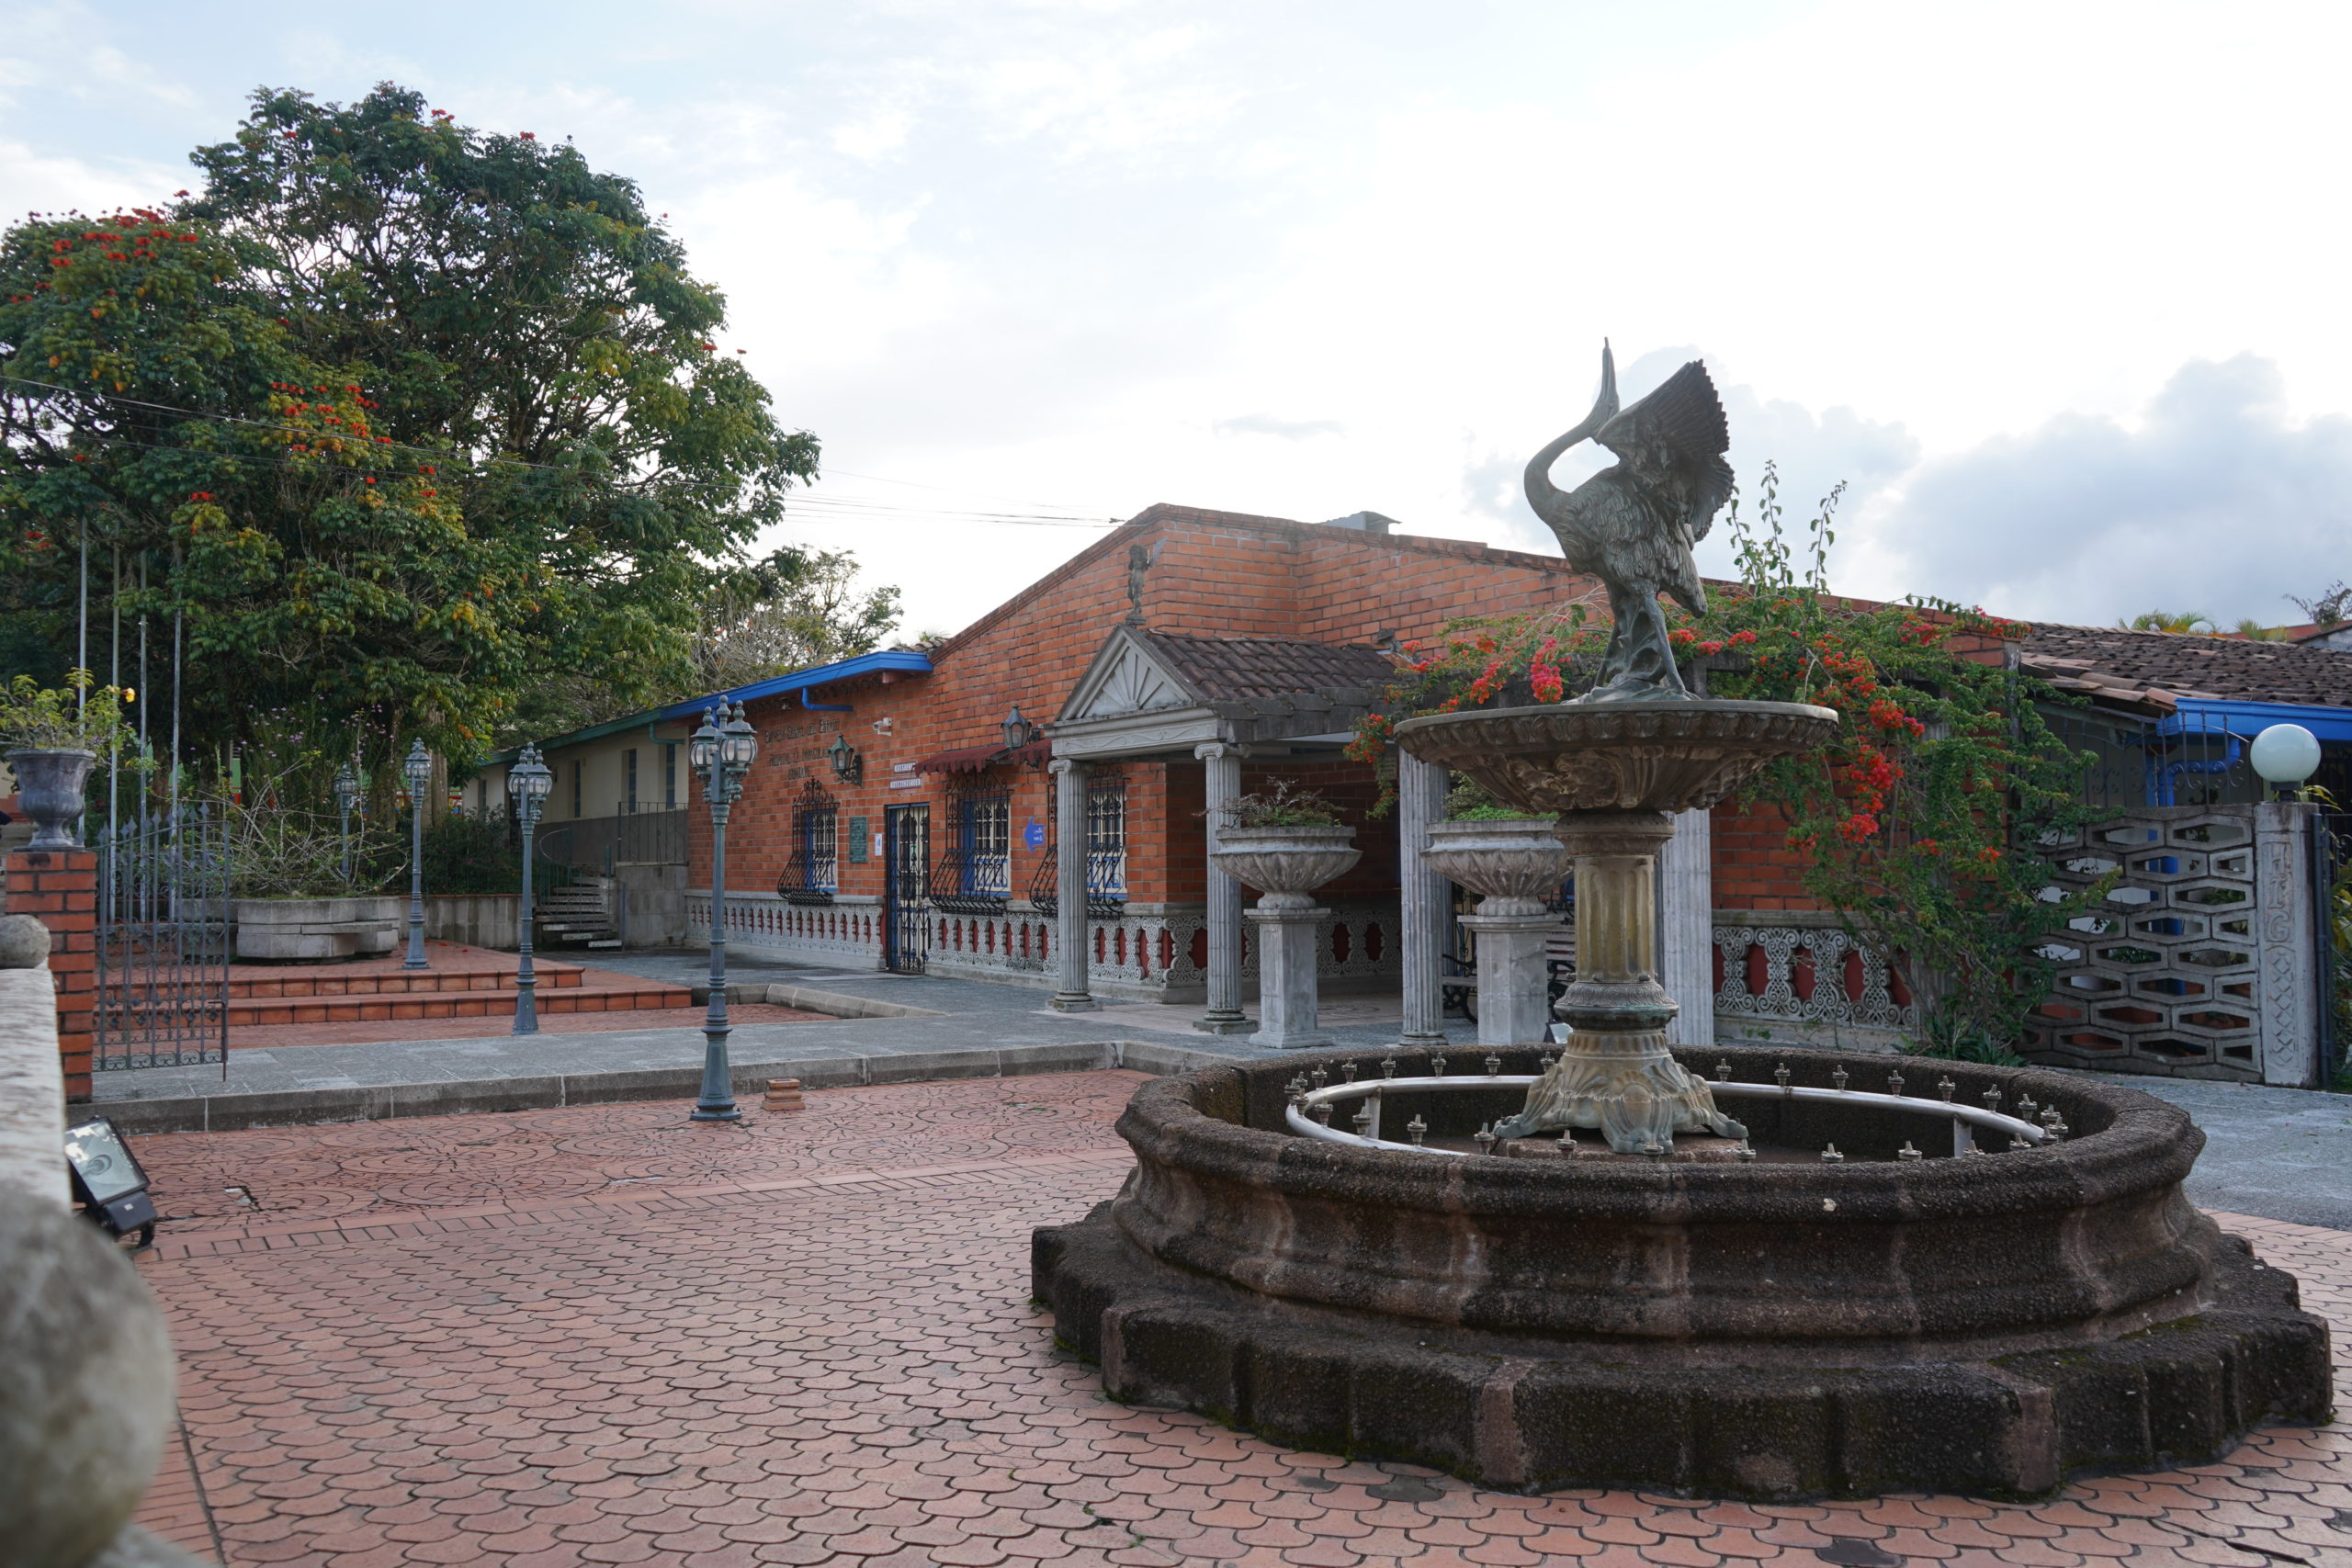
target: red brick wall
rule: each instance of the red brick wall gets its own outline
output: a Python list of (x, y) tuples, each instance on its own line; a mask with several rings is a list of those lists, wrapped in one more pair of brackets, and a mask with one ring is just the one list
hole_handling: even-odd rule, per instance
[(85, 1101), (91, 1098), (96, 967), (96, 854), (87, 849), (62, 851), (17, 851), (8, 855), (6, 914), (34, 916), (51, 931), (52, 942), (49, 964), (57, 989), (58, 1031), (66, 1096), (70, 1100)]
[[(1459, 615), (1509, 614), (1576, 600), (1600, 601), (1598, 584), (1556, 558), (1458, 541), (1363, 534), (1325, 525), (1155, 505), (936, 648), (933, 673), (844, 684), (808, 694), (850, 712), (810, 712), (797, 694), (752, 705), (763, 751), (730, 824), (730, 883), (741, 889), (771, 889), (789, 857), (794, 798), (811, 776), (836, 798), (843, 839), (841, 891), (876, 896), (883, 890), (879, 859), (852, 864), (846, 852), (850, 818), (865, 817), (869, 835), (881, 832), (888, 805), (929, 802), (934, 861), (947, 843), (949, 780), (924, 776), (916, 788), (890, 789), (895, 768), (948, 750), (994, 743), (1012, 706), (1036, 723), (1050, 721), (1111, 631), (1125, 617), (1129, 546), (1158, 549), (1143, 592), (1150, 628), (1182, 635), (1293, 637), (1340, 643), (1428, 637)], [(1196, 764), (1126, 763), (1130, 897), (1138, 902), (1197, 902), (1205, 896), (1200, 769)], [(1725, 908), (1811, 908), (1777, 816), (1724, 809), (1715, 815), (1716, 902)], [(1022, 830), (1033, 820), (1053, 833), (1046, 776), (1041, 769), (999, 767), (985, 781), (1012, 797), (1013, 896), (1022, 897), (1047, 851), (1026, 847)], [(1243, 787), (1255, 790), (1275, 776), (1295, 776), (1333, 797), (1358, 823), (1376, 795), (1370, 768), (1343, 761), (1251, 764)], [(1329, 892), (1335, 897), (1389, 896), (1396, 888), (1394, 831), (1385, 819), (1359, 832), (1365, 861)], [(836, 782), (824, 752), (839, 732), (865, 756), (861, 784)], [(695, 882), (707, 883), (707, 819), (698, 802), (693, 818)], [(1998, 641), (1980, 638), (1988, 662), (2002, 658)]]

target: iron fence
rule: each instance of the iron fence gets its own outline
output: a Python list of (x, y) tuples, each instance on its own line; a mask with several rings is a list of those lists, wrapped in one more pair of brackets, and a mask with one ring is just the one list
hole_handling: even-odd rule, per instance
[(220, 1063), (226, 1075), (230, 869), (223, 815), (210, 803), (193, 803), (164, 812), (114, 822), (97, 830), (99, 870), (93, 1054), (95, 1068), (107, 1070)]

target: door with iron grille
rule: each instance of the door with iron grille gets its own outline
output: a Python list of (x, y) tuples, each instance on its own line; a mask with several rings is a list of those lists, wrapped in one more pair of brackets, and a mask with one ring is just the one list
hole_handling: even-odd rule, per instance
[(885, 816), (885, 923), (884, 967), (900, 974), (920, 974), (925, 970), (929, 941), (928, 882), (930, 872), (929, 804), (925, 803), (887, 807)]
[(207, 802), (124, 820), (99, 830), (94, 1065), (100, 1071), (221, 1062), (225, 1074), (229, 948), (229, 870), (223, 822)]

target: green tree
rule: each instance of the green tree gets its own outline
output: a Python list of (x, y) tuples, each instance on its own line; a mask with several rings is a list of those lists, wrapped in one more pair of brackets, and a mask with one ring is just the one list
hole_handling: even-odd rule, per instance
[(2211, 635), (2218, 629), (2210, 617), (2197, 611), (2169, 611), (2159, 608), (2118, 619), (2118, 629), (2160, 632), (2180, 635)]
[(861, 592), (855, 583), (859, 567), (849, 551), (802, 552), (782, 550), (734, 575), (720, 592), (708, 598), (695, 653), (695, 693), (707, 692), (869, 652), (898, 628), (900, 617), (899, 590), (887, 586)]
[[(788, 486), (816, 477), (818, 442), (777, 424), (759, 383), (715, 345), (724, 310), (627, 180), (593, 171), (571, 147), (473, 131), (389, 85), (348, 107), (265, 90), (232, 140), (194, 153), (207, 189), (177, 208), (19, 224), (0, 244), (0, 516), (7, 523), (6, 609), (40, 625), (53, 660), (68, 643), (82, 539), (93, 541), (92, 617), (186, 615), (191, 718), (214, 741), (287, 723), (363, 731), (379, 760), (417, 734), (458, 757), (480, 750), (558, 675), (623, 705), (687, 680), (702, 598), (730, 579), (752, 536), (779, 519)], [(117, 555), (131, 563), (126, 588), (114, 592)]]

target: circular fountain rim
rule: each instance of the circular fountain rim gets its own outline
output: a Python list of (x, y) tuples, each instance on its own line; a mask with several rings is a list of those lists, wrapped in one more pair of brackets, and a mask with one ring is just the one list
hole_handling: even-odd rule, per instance
[[(1380, 1050), (1346, 1048), (1204, 1066), (1138, 1087), (1118, 1127), (1131, 1144), (1148, 1139), (1160, 1158), (1182, 1151), (1182, 1163), (1231, 1177), (1250, 1176), (1293, 1196), (1338, 1198), (1368, 1183), (1388, 1205), (1465, 1215), (1543, 1213), (1605, 1219), (1654, 1217), (1668, 1223), (1769, 1222), (1753, 1200), (1816, 1191), (1838, 1201), (1836, 1211), (1789, 1216), (1791, 1224), (1859, 1224), (1934, 1220), (1984, 1213), (1987, 1194), (2000, 1193), (1999, 1213), (2022, 1213), (2076, 1207), (2121, 1191), (2178, 1182), (2187, 1176), (2204, 1140), (2186, 1111), (2135, 1089), (2069, 1077), (2053, 1070), (1936, 1061), (1968, 1085), (2002, 1084), (2099, 1107), (2108, 1124), (2043, 1146), (1980, 1156), (1821, 1165), (1528, 1160), (1484, 1154), (1438, 1160), (1404, 1152), (1354, 1147), (1225, 1120), (1197, 1103), (1228, 1075), (1245, 1089), (1252, 1073), (1379, 1059)], [(1730, 1054), (1797, 1062), (1914, 1061), (1847, 1053), (1719, 1046), (1676, 1050), (1687, 1067), (1702, 1055)]]

